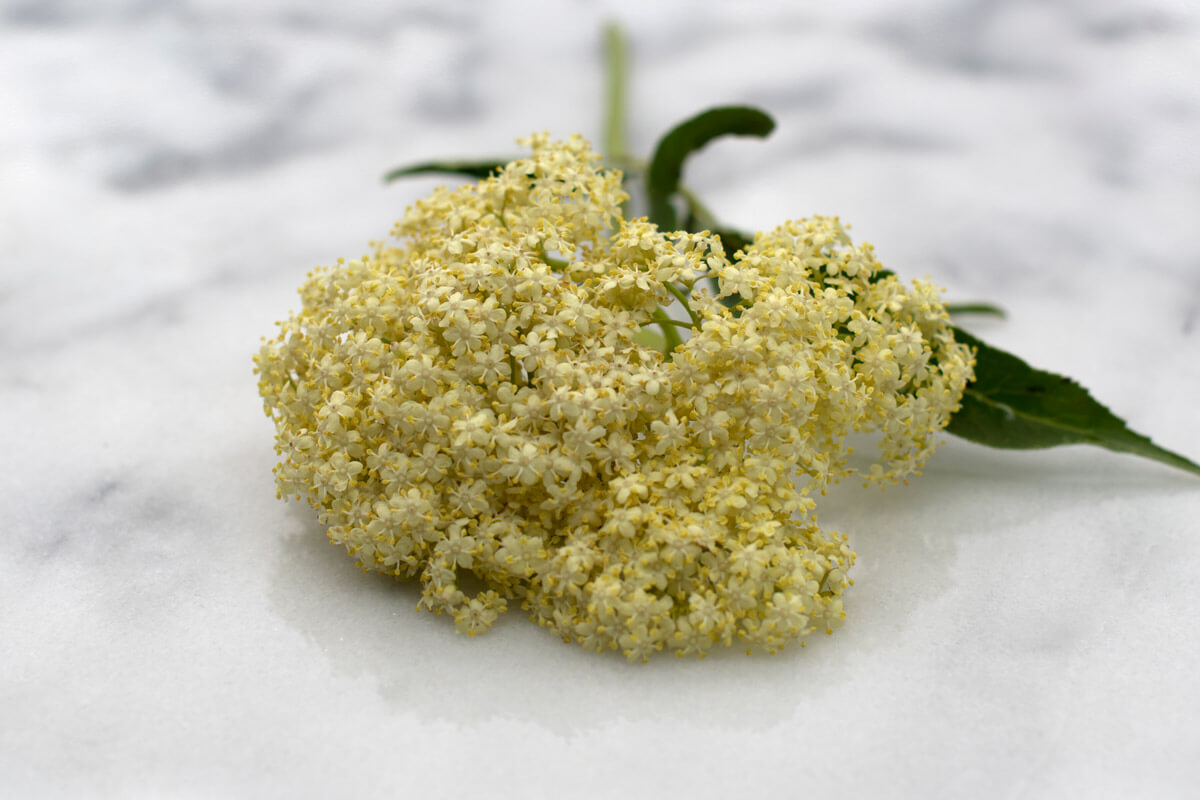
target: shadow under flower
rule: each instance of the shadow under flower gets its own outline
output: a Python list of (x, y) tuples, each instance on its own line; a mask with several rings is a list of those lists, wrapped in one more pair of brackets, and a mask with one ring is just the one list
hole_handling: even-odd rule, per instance
[(473, 638), (455, 633), (452, 620), (415, 609), (421, 593), (418, 583), (361, 571), (341, 548), (332, 546), (306, 508), (291, 504), (296, 533), (285, 540), (272, 580), (271, 603), (278, 614), (322, 651), (336, 672), (374, 682), (382, 702), (432, 720), (465, 723), (504, 719), (532, 722), (565, 735), (622, 721), (653, 721), (702, 727), (716, 720), (742, 720), (746, 730), (765, 730), (802, 712), (805, 701), (844, 681), (845, 638), (813, 634), (804, 648), (795, 643), (777, 655), (747, 654), (737, 647), (718, 649), (702, 659), (659, 654), (647, 663), (628, 663), (621, 653), (593, 653), (529, 622), (519, 607), (501, 616), (487, 635)]

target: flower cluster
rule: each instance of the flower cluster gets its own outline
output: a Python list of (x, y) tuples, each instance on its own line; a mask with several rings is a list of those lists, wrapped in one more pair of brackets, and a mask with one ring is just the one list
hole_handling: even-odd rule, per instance
[[(482, 633), (513, 602), (568, 641), (642, 660), (662, 649), (695, 655), (735, 641), (772, 651), (815, 630), (831, 631), (843, 618), (841, 597), (854, 556), (842, 537), (820, 531), (812, 517), (814, 491), (853, 473), (870, 482), (891, 482), (919, 468), (957, 405), (971, 373), (971, 351), (954, 340), (935, 286), (906, 286), (879, 266), (869, 245), (854, 246), (837, 219), (811, 218), (765, 233), (729, 260), (716, 236), (660, 231), (647, 221), (622, 219), (621, 174), (606, 170), (580, 137), (557, 143), (540, 134), (523, 141), (533, 152), (475, 185), (440, 190), (415, 205), (371, 255), (312, 272), (301, 289), (303, 305), (256, 356), (260, 392), (276, 425), (280, 496), (304, 498), (363, 568), (421, 580), (423, 607), (452, 614), (460, 632)], [(848, 436), (875, 432), (882, 450), (874, 466), (852, 467)], [(655, 325), (685, 334), (669, 353), (645, 343)]]

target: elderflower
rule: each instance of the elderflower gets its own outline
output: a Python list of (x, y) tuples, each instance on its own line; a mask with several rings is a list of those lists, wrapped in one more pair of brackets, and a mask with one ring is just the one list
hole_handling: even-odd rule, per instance
[[(475, 185), (439, 190), (410, 208), (388, 239), (365, 257), (312, 271), (300, 290), (303, 303), (255, 357), (260, 393), (277, 429), (279, 495), (304, 499), (364, 569), (421, 580), (423, 608), (451, 614), (460, 633), (483, 634), (512, 601), (568, 641), (642, 660), (661, 650), (700, 655), (735, 641), (774, 652), (790, 641), (839, 626), (853, 553), (844, 538), (816, 527), (811, 494), (847, 475), (888, 483), (916, 471), (930, 453), (972, 374), (971, 352), (955, 340), (935, 287), (904, 284), (881, 268), (869, 245), (854, 245), (837, 218), (814, 217), (763, 233), (730, 260), (715, 235), (662, 231), (644, 220), (623, 220), (621, 181), (578, 136), (556, 142), (537, 134), (523, 141), (533, 152)], [(639, 343), (638, 334), (672, 303), (674, 292), (688, 302), (692, 328), (669, 355)], [(850, 435), (877, 434), (881, 457), (863, 471), (850, 465)]]

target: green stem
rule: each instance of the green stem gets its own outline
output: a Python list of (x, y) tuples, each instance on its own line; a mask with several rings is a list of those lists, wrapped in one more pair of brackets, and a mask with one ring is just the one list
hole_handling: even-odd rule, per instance
[(682, 344), (682, 340), (671, 319), (666, 314), (662, 308), (656, 308), (651, 317), (661, 326), (666, 344), (666, 358), (670, 361), (672, 351), (678, 346)]
[[(605, 29), (606, 88), (603, 149), (609, 165), (624, 169), (627, 156), (626, 131), (626, 89), (628, 56), (624, 33), (618, 24), (610, 23)], [(631, 201), (627, 199), (620, 204), (622, 218), (628, 219), (630, 215)]]
[(563, 273), (570, 265), (568, 261), (554, 258), (548, 255), (543, 247), (539, 245), (538, 252), (538, 256), (542, 261), (553, 269)]
[(717, 224), (714, 216), (692, 191), (682, 184), (677, 187), (677, 193), (687, 201), (689, 213), (695, 218), (702, 228), (706, 228), (711, 232), (715, 231)]
[(664, 287), (679, 301), (686, 311), (692, 322), (692, 327), (698, 328), (702, 327), (703, 322), (691, 307), (685, 295), (673, 284), (669, 282), (664, 282)]
[[(678, 186), (676, 192), (687, 202), (689, 212), (701, 226), (714, 233), (719, 226), (715, 216), (691, 189), (681, 182)], [(618, 158), (612, 159), (623, 171), (627, 175), (644, 175), (648, 169), (648, 163), (631, 155), (623, 154)]]
[(625, 137), (626, 121), (625, 107), (626, 103), (627, 51), (624, 33), (617, 23), (611, 23), (605, 27), (606, 92), (604, 138), (603, 146), (606, 157), (614, 162), (624, 161), (626, 150), (626, 141)]

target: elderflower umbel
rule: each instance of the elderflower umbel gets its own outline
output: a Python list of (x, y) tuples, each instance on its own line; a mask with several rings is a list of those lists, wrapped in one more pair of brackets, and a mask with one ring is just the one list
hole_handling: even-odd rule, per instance
[[(557, 142), (538, 134), (522, 142), (533, 152), (475, 185), (439, 190), (413, 207), (371, 255), (311, 272), (301, 289), (303, 305), (256, 356), (260, 392), (276, 425), (280, 496), (304, 498), (363, 568), (421, 580), (423, 608), (453, 615), (459, 632), (482, 634), (511, 601), (569, 641), (643, 660), (660, 649), (695, 655), (735, 641), (772, 651), (815, 630), (833, 631), (843, 617), (841, 597), (854, 556), (843, 537), (822, 532), (811, 518), (812, 493), (847, 474), (889, 483), (920, 468), (971, 377), (971, 352), (955, 342), (936, 288), (920, 281), (909, 287), (881, 269), (869, 245), (854, 246), (838, 219), (818, 217), (785, 224), (728, 259), (715, 235), (657, 231), (648, 221), (621, 218), (621, 175), (604, 169), (582, 137)], [(673, 299), (669, 286), (688, 300), (693, 329), (668, 358), (636, 338)], [(877, 432), (881, 458), (863, 473), (849, 467), (849, 434)]]

